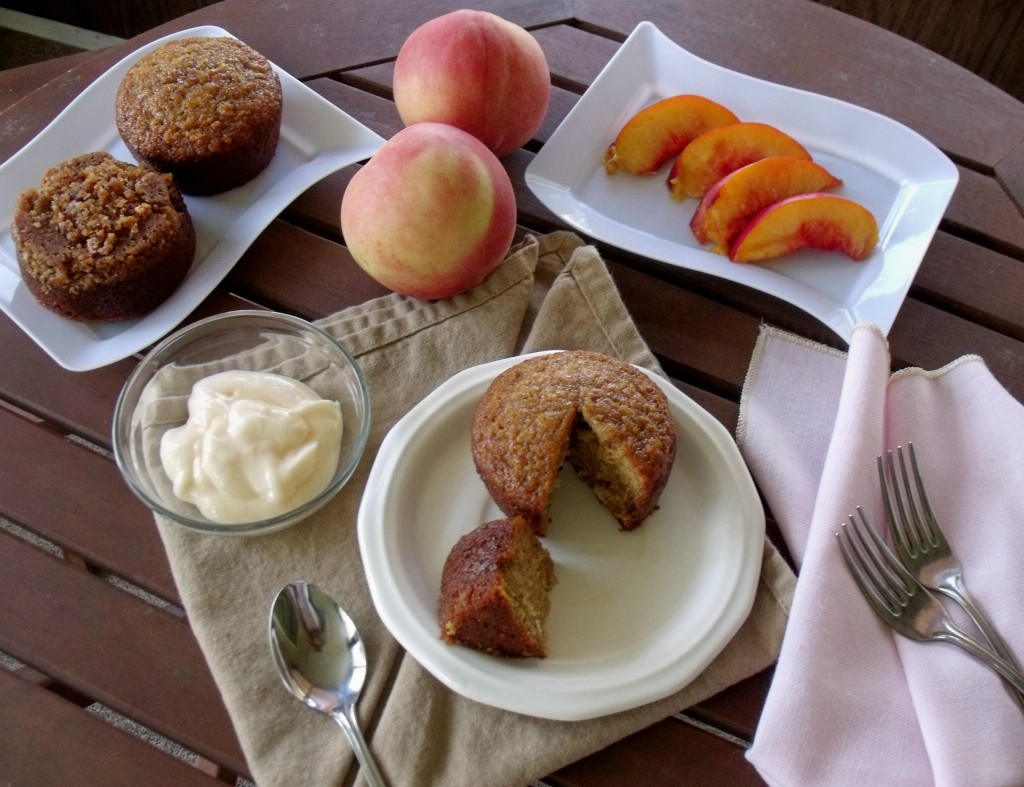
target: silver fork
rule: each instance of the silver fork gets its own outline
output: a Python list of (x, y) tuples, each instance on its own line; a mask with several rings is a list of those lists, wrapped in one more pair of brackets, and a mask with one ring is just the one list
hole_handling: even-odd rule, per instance
[(888, 451), (886, 463), (878, 457), (878, 470), (883, 499), (896, 551), (904, 565), (926, 587), (942, 593), (951, 598), (964, 609), (988, 641), (993, 651), (1020, 671), (1020, 667), (1007, 646), (968, 592), (964, 583), (961, 564), (952, 553), (931, 506), (920, 472), (912, 443), (908, 443), (910, 473), (902, 446), (897, 446), (899, 477), (892, 451)]
[(947, 642), (962, 648), (993, 669), (1024, 695), (1024, 676), (1012, 665), (956, 626), (939, 600), (910, 573), (882, 541), (858, 506), (859, 524), (853, 515), (849, 516), (849, 527), (844, 523), (835, 535), (848, 568), (869, 604), (881, 618), (901, 634), (921, 642)]

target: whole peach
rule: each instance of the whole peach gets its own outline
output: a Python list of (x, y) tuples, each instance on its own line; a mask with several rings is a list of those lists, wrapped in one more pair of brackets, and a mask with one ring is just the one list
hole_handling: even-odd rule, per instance
[(435, 121), (457, 126), (478, 138), (499, 157), (513, 152), (529, 140), (539, 127), (547, 111), (551, 87), (547, 61), (539, 44), (525, 29), (492, 13), (473, 10), (458, 10), (428, 21), (414, 31), (403, 44), (396, 62), (394, 77), (394, 98), (399, 114), (406, 125), (424, 121)]
[(516, 220), (515, 195), (508, 175), (494, 154), (473, 136), (451, 125), (421, 122), (397, 132), (351, 179), (341, 202), (341, 226), (347, 248), (360, 266), (381, 284), (399, 293), (433, 300), (457, 294), (478, 284), (499, 264), (511, 246)]

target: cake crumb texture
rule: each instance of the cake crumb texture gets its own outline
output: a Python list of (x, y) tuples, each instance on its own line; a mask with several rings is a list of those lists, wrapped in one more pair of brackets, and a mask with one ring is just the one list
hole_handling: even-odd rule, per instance
[(140, 59), (126, 74), (119, 86), (115, 102), (117, 127), (127, 146), (136, 157), (159, 170), (173, 173), (186, 194), (210, 194), (222, 192), (251, 180), (271, 162), (279, 140), (283, 101), (280, 79), (267, 59), (237, 39), (226, 37), (198, 37), (170, 41)]
[(594, 352), (566, 351), (528, 359), (507, 369), (492, 382), (476, 408), (472, 430), (472, 449), (475, 466), (487, 489), (504, 514), (523, 516), (540, 536), (546, 534), (550, 518), (550, 502), (566, 460), (626, 531), (636, 529), (655, 509), (676, 457), (677, 435), (665, 395), (656, 383), (635, 367), (616, 358)]
[(487, 522), (460, 538), (449, 553), (443, 569), (440, 595), (439, 616), (442, 640), (450, 644), (460, 644), (498, 656), (544, 658), (547, 654), (545, 624), (550, 608), (549, 592), (555, 581), (553, 561), (528, 523), (519, 516)]
[(12, 230), (22, 276), (31, 293), (45, 306), (69, 317), (85, 320), (119, 319), (146, 313), (168, 297), (180, 283), (191, 266), (195, 251), (195, 233), (187, 208), (171, 177), (130, 163), (119, 161), (106, 152), (93, 152), (76, 157), (46, 170), (38, 187), (26, 190), (18, 198)]

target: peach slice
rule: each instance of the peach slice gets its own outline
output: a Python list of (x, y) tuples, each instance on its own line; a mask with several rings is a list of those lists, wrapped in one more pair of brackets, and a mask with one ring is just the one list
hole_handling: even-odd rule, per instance
[(775, 202), (801, 193), (818, 192), (837, 187), (842, 182), (817, 163), (804, 159), (789, 157), (769, 157), (739, 168), (718, 181), (702, 198), (690, 222), (690, 226), (697, 240), (703, 244), (710, 241), (715, 244), (712, 250), (723, 254), (727, 252), (735, 238), (752, 217)]
[(810, 160), (811, 156), (799, 142), (773, 126), (761, 123), (746, 122), (712, 128), (699, 136), (683, 149), (673, 164), (667, 181), (673, 198), (680, 201), (687, 197), (700, 198), (721, 178), (740, 167), (771, 156), (786, 156)]
[(784, 199), (768, 207), (752, 219), (737, 237), (729, 252), (729, 258), (736, 262), (756, 262), (779, 257), (805, 247), (828, 251), (840, 252), (858, 261), (863, 260), (878, 243), (879, 237), (877, 222), (872, 214), (857, 202), (833, 194), (809, 193)]
[(606, 170), (610, 175), (621, 169), (632, 174), (651, 175), (673, 158), (691, 141), (710, 128), (737, 123), (739, 119), (727, 108), (703, 96), (686, 94), (670, 97), (657, 102), (638, 112), (622, 128), (612, 144), (607, 148), (603, 161)]

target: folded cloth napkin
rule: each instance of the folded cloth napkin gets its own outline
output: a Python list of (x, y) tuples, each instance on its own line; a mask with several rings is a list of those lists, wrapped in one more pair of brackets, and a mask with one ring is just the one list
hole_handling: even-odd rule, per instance
[(1024, 409), (992, 376), (979, 357), (964, 357), (935, 372), (907, 368), (892, 375), (886, 339), (874, 325), (857, 326), (847, 355), (766, 327), (755, 350), (742, 397), (738, 442), (799, 567), (799, 579), (780, 659), (749, 758), (771, 785), (1024, 785), (1024, 717), (1005, 683), (969, 655), (950, 645), (915, 642), (897, 635), (869, 608), (847, 570), (833, 535), (858, 504), (881, 533), (886, 531), (875, 457), (912, 441), (933, 507), (954, 552), (963, 562), (966, 583), (1016, 656), (1024, 658), (1024, 423)]
[(777, 657), (795, 578), (772, 545), (766, 543), (761, 578), (750, 617), (716, 660), (690, 685), (664, 700), (608, 717), (575, 723), (545, 721), (491, 708), (453, 694), (404, 653), (376, 616), (361, 566), (356, 533), (356, 515), (366, 478), (381, 440), (394, 423), (428, 393), (458, 371), (480, 363), (540, 349), (591, 349), (655, 369), (658, 364), (637, 332), (598, 253), (570, 233), (557, 233), (540, 238), (527, 238), (485, 282), (467, 294), (430, 303), (392, 294), (319, 321), (358, 358), (371, 390), (374, 419), (366, 455), (352, 480), (333, 501), (306, 521), (281, 532), (253, 538), (208, 537), (156, 519), (189, 620), (226, 704), (254, 776), (261, 786), (350, 784), (355, 764), (348, 746), (333, 721), (299, 704), (281, 685), (268, 650), (267, 617), (272, 596), (286, 583), (300, 578), (323, 586), (348, 610), (367, 642), (371, 672), (359, 705), (360, 718), (385, 777), (393, 785), (524, 785), (768, 667)]

